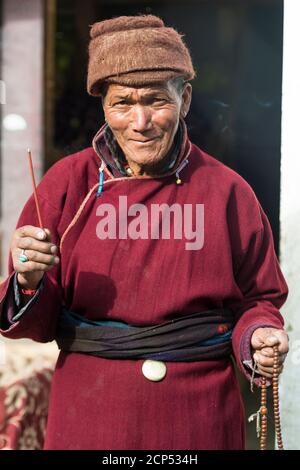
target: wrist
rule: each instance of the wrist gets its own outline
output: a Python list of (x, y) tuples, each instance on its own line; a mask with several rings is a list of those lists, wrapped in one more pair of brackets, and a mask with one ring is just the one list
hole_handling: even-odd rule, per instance
[(43, 276), (39, 275), (41, 274), (34, 273), (34, 275), (29, 276), (25, 276), (21, 273), (17, 273), (17, 279), (18, 285), (23, 294), (27, 294), (22, 290), (27, 291), (36, 291), (41, 280)]

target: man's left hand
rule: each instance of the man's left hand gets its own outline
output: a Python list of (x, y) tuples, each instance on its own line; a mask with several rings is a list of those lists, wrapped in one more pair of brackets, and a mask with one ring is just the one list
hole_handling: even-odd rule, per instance
[(267, 327), (256, 329), (252, 335), (251, 340), (251, 344), (253, 351), (253, 358), (256, 362), (256, 369), (259, 374), (268, 378), (272, 378), (274, 359), (274, 353), (273, 346), (278, 346), (279, 354), (279, 373), (281, 373), (283, 369), (283, 364), (289, 349), (289, 342), (287, 333), (283, 330)]

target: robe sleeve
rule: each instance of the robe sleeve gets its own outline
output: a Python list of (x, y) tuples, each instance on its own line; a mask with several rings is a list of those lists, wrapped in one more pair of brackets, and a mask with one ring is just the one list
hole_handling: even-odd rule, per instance
[[(282, 329), (285, 324), (279, 310), (287, 298), (288, 288), (281, 270), (275, 253), (272, 232), (268, 219), (255, 197), (251, 199), (251, 208), (246, 208), (247, 220), (242, 216), (240, 222), (244, 227), (238, 235), (235, 246), (242, 247), (240, 253), (235, 255), (234, 265), (235, 269), (235, 279), (242, 296), (240, 301), (233, 303), (231, 307), (237, 317), (232, 338), (233, 351), (238, 367), (247, 378), (251, 380), (251, 364), (252, 360), (251, 337), (255, 329), (262, 327), (270, 327)], [(255, 376), (254, 381), (258, 386), (261, 381), (260, 376)]]
[[(36, 297), (29, 307), (17, 321), (11, 321), (16, 312), (13, 308), (15, 302), (13, 285), (15, 272), (13, 266), (11, 255), (9, 255), (9, 264), (8, 262), (9, 273), (8, 277), (0, 287), (0, 333), (4, 336), (12, 339), (27, 338), (41, 342), (46, 342), (54, 340), (58, 316), (60, 312), (63, 299), (63, 292), (61, 284), (61, 276), (60, 265), (54, 266), (51, 270), (44, 274), (42, 285)], [(49, 229), (52, 235), (52, 240), (59, 248), (60, 236), (60, 229), (67, 183), (67, 178), (62, 179), (60, 176), (62, 174), (60, 161), (49, 170), (38, 187), (38, 194), (41, 211), (45, 228)], [(27, 202), (20, 216), (16, 227), (27, 225), (39, 226), (36, 211), (33, 195)]]
[(22, 308), (21, 303), (21, 298), (17, 278), (17, 273), (15, 273), (11, 281), (9, 286), (10, 292), (7, 292), (6, 305), (6, 315), (2, 315), (2, 326), (6, 329), (12, 324), (16, 321), (20, 319), (23, 314), (25, 314), (36, 301), (38, 298), (43, 287), (43, 278), (40, 282), (36, 292), (30, 299)]

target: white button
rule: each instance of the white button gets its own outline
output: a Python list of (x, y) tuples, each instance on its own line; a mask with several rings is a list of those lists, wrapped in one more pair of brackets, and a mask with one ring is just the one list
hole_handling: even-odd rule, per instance
[(162, 380), (165, 376), (167, 371), (166, 365), (165, 363), (161, 361), (151, 360), (147, 360), (143, 363), (142, 368), (142, 372), (143, 374), (148, 380), (153, 381), (158, 381)]

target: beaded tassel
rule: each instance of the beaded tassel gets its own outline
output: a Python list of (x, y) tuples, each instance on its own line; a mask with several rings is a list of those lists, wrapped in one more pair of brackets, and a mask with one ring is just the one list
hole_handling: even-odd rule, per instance
[(104, 173), (103, 171), (104, 167), (104, 163), (102, 160), (99, 170), (99, 183), (96, 197), (98, 198), (101, 194), (103, 189), (104, 177)]
[(182, 180), (181, 180), (179, 175), (183, 168), (189, 163), (187, 159), (183, 161), (179, 166), (175, 174), (176, 176), (176, 183), (177, 185), (181, 185), (182, 184)]

